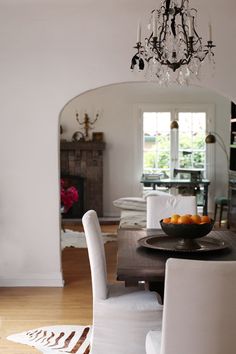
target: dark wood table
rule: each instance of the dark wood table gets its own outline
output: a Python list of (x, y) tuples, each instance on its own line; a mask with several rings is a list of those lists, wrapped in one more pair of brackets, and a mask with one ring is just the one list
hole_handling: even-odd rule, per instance
[(146, 248), (139, 245), (138, 240), (141, 238), (152, 235), (163, 235), (163, 230), (127, 229), (118, 229), (118, 248), (117, 271), (117, 280), (125, 281), (126, 286), (134, 286), (140, 281), (144, 281), (150, 283), (164, 283), (165, 269), (165, 264), (168, 258), (180, 258), (206, 260), (219, 260), (223, 261), (236, 260), (236, 233), (231, 231), (212, 231), (208, 236), (228, 242), (229, 248), (223, 250), (201, 253), (185, 253), (161, 251)]

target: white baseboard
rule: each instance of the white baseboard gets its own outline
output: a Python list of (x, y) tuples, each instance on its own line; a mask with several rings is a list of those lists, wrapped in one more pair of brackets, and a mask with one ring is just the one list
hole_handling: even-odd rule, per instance
[(62, 287), (64, 286), (64, 282), (63, 277), (61, 272), (57, 273), (48, 273), (44, 274), (34, 273), (16, 274), (9, 277), (2, 277), (0, 274), (0, 287)]

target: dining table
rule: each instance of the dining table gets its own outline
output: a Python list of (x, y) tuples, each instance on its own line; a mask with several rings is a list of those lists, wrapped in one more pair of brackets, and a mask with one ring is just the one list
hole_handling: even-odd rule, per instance
[(190, 251), (168, 250), (147, 247), (145, 241), (146, 239), (153, 238), (162, 240), (168, 236), (164, 234), (162, 230), (156, 229), (123, 229), (119, 228), (117, 233), (118, 243), (117, 266), (117, 280), (125, 282), (125, 286), (137, 286), (141, 282), (146, 282), (151, 290), (156, 290), (163, 295), (164, 289), (165, 265), (168, 258), (180, 258), (200, 260), (231, 261), (236, 261), (236, 232), (229, 230), (213, 230), (208, 235), (203, 237), (202, 240), (209, 240), (219, 246), (212, 249)]

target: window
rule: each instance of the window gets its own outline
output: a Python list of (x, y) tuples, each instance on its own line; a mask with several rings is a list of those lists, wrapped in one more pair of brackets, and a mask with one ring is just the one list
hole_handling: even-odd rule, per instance
[(206, 147), (205, 143), (206, 127), (206, 112), (178, 112), (179, 131), (178, 129), (179, 137), (179, 147), (175, 146), (178, 151), (178, 160), (179, 168), (200, 169), (203, 173), (204, 177), (206, 173)]
[[(149, 112), (143, 111), (143, 174), (150, 174), (154, 173), (167, 178), (173, 177), (173, 168), (196, 169), (201, 170), (204, 177), (206, 176), (206, 149), (205, 140), (207, 120), (207, 112), (189, 110), (187, 111), (174, 109), (174, 110), (158, 112)], [(171, 121), (178, 120), (179, 129), (170, 129)], [(178, 178), (189, 178), (189, 175), (184, 174), (180, 174)]]
[(143, 147), (144, 145), (143, 158), (144, 165), (143, 167), (144, 173), (169, 173), (170, 169), (170, 126), (171, 116), (170, 112), (143, 112), (143, 136), (144, 140)]

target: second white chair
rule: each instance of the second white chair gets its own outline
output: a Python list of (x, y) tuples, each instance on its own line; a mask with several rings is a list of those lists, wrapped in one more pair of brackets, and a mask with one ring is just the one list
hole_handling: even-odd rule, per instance
[(170, 195), (166, 194), (167, 195), (151, 195), (147, 197), (147, 228), (152, 229), (160, 229), (161, 227), (159, 221), (164, 218), (168, 217), (175, 213), (178, 214), (197, 214), (197, 205), (195, 196), (180, 196), (182, 195), (174, 196)]
[(140, 290), (137, 288), (125, 288), (123, 284), (107, 284), (107, 275), (106, 264), (103, 240), (102, 241), (101, 231), (96, 212), (90, 209), (82, 218), (86, 239), (88, 249), (92, 280), (93, 302), (93, 324), (91, 344), (91, 354), (143, 354), (145, 351), (145, 338), (148, 331), (155, 328), (160, 327), (162, 318), (162, 306), (158, 301), (158, 294), (145, 290)]
[(236, 354), (236, 341), (235, 337), (236, 331), (236, 261), (207, 261), (176, 259), (168, 259), (166, 266), (165, 287), (162, 331), (158, 330), (149, 332), (146, 339), (146, 354)]

